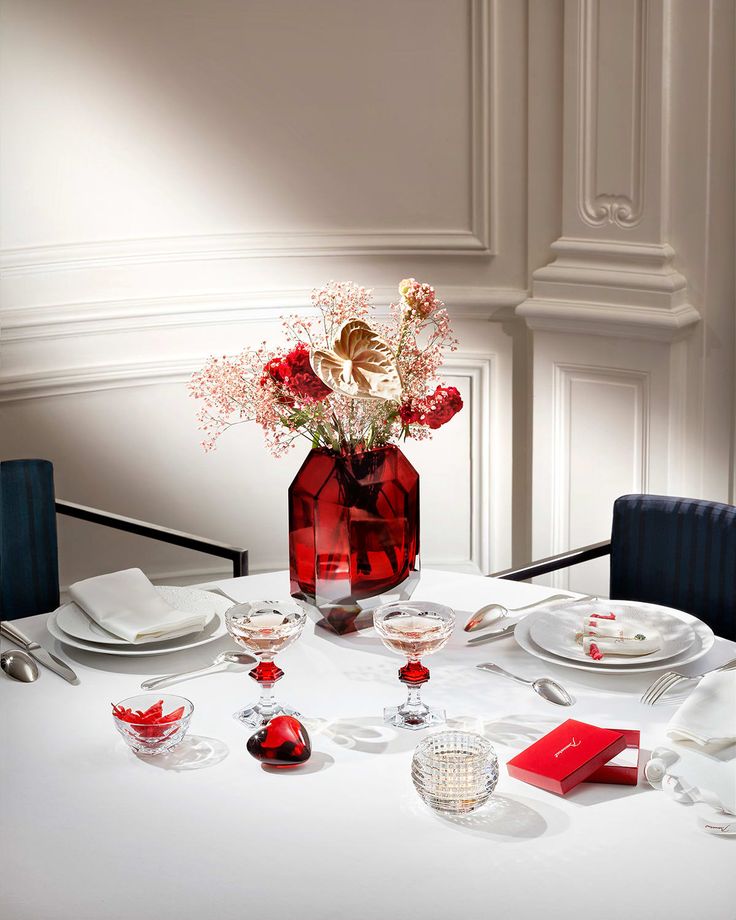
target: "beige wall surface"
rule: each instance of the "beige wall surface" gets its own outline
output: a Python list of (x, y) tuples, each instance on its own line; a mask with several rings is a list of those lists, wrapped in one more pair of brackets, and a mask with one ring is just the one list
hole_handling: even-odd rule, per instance
[[(462, 391), (467, 409), (429, 443), (411, 445), (408, 454), (422, 475), (423, 563), (485, 573), (607, 535), (613, 497), (640, 489), (732, 500), (734, 459), (733, 0), (351, 0), (2, 0), (0, 408), (0, 456), (44, 456), (55, 462), (58, 496), (248, 546), (254, 571), (286, 566), (286, 489), (304, 454), (273, 461), (252, 426), (229, 432), (215, 453), (203, 455), (185, 380), (207, 357), (278, 336), (281, 314), (308, 309), (310, 288), (334, 278), (370, 286), (385, 310), (401, 277), (431, 281), (451, 311), (461, 342), (442, 374)], [(61, 523), (62, 582), (135, 563), (158, 579), (195, 579), (223, 569), (218, 561), (65, 520)], [(605, 562), (555, 577), (555, 583), (606, 592)]]

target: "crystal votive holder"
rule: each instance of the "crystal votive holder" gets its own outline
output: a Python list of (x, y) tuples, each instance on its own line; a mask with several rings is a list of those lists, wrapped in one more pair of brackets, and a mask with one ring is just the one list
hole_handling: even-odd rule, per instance
[(494, 748), (488, 740), (476, 733), (453, 731), (444, 731), (429, 736), (421, 741), (415, 751), (412, 762), (412, 777), (414, 785), (423, 801), (436, 811), (449, 814), (461, 814), (473, 811), (485, 804), (497, 785), (499, 773), (498, 761)]

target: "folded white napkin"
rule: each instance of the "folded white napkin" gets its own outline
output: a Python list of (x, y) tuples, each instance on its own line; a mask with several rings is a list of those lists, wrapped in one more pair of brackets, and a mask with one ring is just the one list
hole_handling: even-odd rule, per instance
[(636, 619), (619, 617), (612, 613), (602, 616), (598, 615), (586, 616), (583, 621), (583, 628), (576, 636), (576, 641), (582, 645), (584, 653), (596, 661), (601, 660), (607, 655), (624, 656), (641, 656), (651, 654), (660, 649), (662, 642), (659, 633), (653, 628), (645, 627)]
[(207, 614), (194, 614), (177, 610), (165, 601), (140, 569), (133, 568), (80, 581), (69, 586), (69, 593), (74, 602), (92, 619), (109, 632), (134, 644), (173, 638), (203, 629), (208, 619)]
[(659, 650), (661, 642), (657, 634), (651, 633), (643, 639), (636, 639), (632, 637), (622, 637), (616, 638), (596, 636), (583, 636), (582, 641), (583, 649), (586, 655), (591, 655), (591, 646), (596, 645), (601, 655), (626, 656), (639, 656), (651, 654)]
[(736, 741), (736, 669), (727, 671), (714, 672), (704, 677), (671, 719), (667, 729), (667, 736), (679, 740), (690, 740), (700, 745), (720, 745)]

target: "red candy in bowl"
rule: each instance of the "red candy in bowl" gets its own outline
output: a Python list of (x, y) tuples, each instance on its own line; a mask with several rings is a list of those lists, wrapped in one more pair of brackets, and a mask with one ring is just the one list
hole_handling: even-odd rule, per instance
[(168, 752), (181, 742), (187, 732), (194, 708), (193, 704), (186, 698), (168, 694), (158, 697), (153, 694), (141, 694), (112, 705), (114, 723), (119, 732), (135, 753), (148, 754), (160, 754)]
[(311, 742), (305, 727), (294, 717), (282, 715), (274, 718), (252, 736), (247, 743), (247, 750), (256, 759), (267, 765), (282, 767), (296, 766), (307, 761), (311, 755)]

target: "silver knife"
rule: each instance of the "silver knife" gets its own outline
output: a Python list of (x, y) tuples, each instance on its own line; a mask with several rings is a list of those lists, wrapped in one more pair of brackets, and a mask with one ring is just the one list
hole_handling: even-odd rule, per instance
[[(516, 626), (524, 617), (522, 616), (515, 619), (506, 626), (499, 630), (477, 636), (468, 640), (467, 645), (472, 646), (483, 644), (486, 642), (512, 635), (513, 635)], [(570, 598), (570, 603), (565, 606), (573, 606), (577, 604), (588, 602), (596, 600), (596, 596), (589, 596), (574, 598)], [(555, 603), (560, 606), (560, 601)]]
[(13, 642), (19, 645), (37, 661), (70, 683), (76, 685), (80, 683), (79, 679), (76, 674), (66, 663), (21, 632), (15, 625), (8, 621), (0, 621), (0, 633)]
[(519, 621), (517, 620), (507, 626), (503, 629), (487, 634), (479, 635), (468, 640), (467, 645), (470, 646), (475, 646), (483, 644), (487, 642), (513, 635), (515, 628)]

